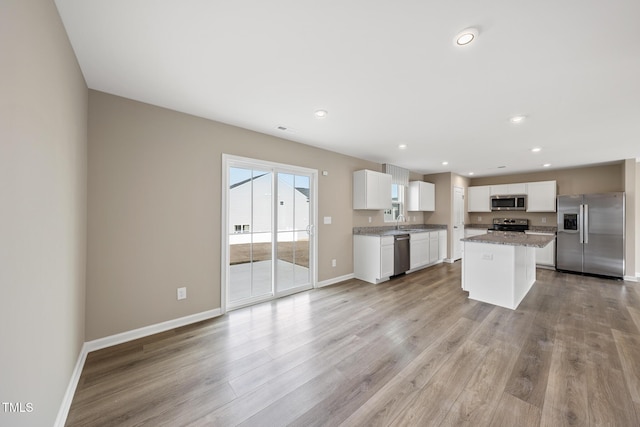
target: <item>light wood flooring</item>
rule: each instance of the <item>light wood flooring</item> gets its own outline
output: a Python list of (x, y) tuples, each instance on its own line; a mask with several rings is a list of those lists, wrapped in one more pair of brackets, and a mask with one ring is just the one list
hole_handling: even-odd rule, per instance
[(439, 265), (377, 285), (354, 280), (235, 311), (223, 316), (89, 354), (67, 421), (67, 426), (233, 426), (399, 425), (406, 426), (640, 426), (640, 284), (538, 270), (538, 280), (516, 311), (469, 300), (460, 287), (460, 262)]

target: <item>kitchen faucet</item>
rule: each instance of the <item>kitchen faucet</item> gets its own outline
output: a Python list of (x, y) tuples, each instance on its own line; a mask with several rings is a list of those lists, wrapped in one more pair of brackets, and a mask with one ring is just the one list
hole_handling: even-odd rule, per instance
[(403, 214), (399, 214), (396, 221), (396, 230), (399, 230), (399, 222), (402, 217), (403, 222), (407, 220), (406, 219)]

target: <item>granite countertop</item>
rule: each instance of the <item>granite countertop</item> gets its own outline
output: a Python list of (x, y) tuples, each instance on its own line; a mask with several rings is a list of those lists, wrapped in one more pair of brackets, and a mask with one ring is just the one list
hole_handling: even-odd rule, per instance
[(557, 226), (530, 226), (529, 230), (527, 230), (531, 232), (550, 233), (555, 234), (557, 231)]
[(353, 227), (353, 235), (382, 236), (403, 234), (420, 233), (433, 231), (446, 230), (448, 226), (437, 224), (432, 225), (422, 224), (416, 224), (414, 225), (403, 225), (398, 229), (394, 226), (364, 227)]
[(465, 223), (464, 228), (485, 229), (489, 229), (493, 227), (493, 225), (491, 224), (481, 224), (474, 223), (470, 224), (466, 224)]
[(500, 232), (496, 231), (494, 232), (485, 234), (461, 239), (461, 241), (466, 242), (485, 243), (492, 244), (516, 246), (525, 246), (538, 248), (542, 248), (546, 246), (555, 239), (555, 235), (534, 235), (517, 232)]
[[(557, 233), (557, 226), (545, 226), (531, 225), (528, 231), (532, 232), (551, 233)], [(465, 224), (465, 229), (485, 229), (485, 230), (494, 228), (492, 224)]]

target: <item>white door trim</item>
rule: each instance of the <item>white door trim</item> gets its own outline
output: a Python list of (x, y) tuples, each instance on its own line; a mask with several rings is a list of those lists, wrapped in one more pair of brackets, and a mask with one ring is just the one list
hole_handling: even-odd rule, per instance
[[(228, 200), (229, 177), (228, 170), (230, 166), (248, 167), (253, 168), (259, 167), (282, 173), (298, 173), (311, 175), (311, 196), (310, 221), (312, 225), (313, 236), (309, 259), (310, 263), (310, 276), (311, 284), (307, 289), (316, 288), (318, 280), (317, 262), (318, 244), (317, 233), (318, 203), (318, 170), (304, 167), (232, 155), (222, 153), (221, 206), (221, 281), (220, 285), (221, 313), (227, 313), (227, 282), (229, 275), (228, 226), (229, 213)], [(288, 293), (280, 294), (274, 293), (273, 299), (286, 295)], [(305, 289), (298, 289), (294, 292), (298, 292)], [(272, 216), (275, 222), (276, 217)]]

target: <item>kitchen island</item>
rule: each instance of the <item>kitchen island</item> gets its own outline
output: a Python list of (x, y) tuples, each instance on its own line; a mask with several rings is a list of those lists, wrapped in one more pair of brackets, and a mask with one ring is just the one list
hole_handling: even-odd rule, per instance
[(519, 232), (494, 232), (462, 239), (464, 247), (464, 255), (462, 261), (462, 289), (469, 292), (469, 298), (511, 309), (516, 309), (536, 280), (536, 270), (535, 249), (545, 247), (554, 240), (556, 236), (542, 235), (531, 235)]

